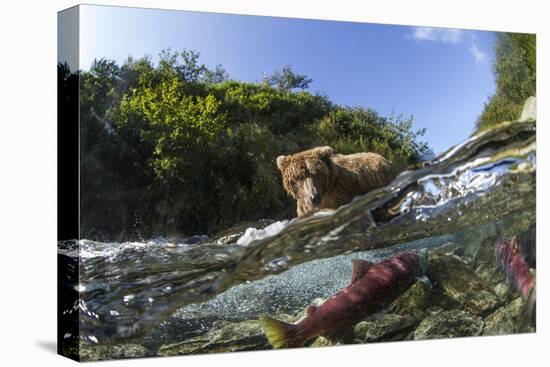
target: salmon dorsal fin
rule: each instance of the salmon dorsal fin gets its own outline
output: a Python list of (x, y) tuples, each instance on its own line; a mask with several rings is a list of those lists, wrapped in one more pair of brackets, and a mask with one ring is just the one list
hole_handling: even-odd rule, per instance
[(308, 305), (310, 306), (307, 306), (305, 312), (306, 310), (306, 314), (308, 317), (310, 316), (317, 310), (317, 306), (312, 305)]
[(353, 261), (352, 259), (352, 276), (351, 283), (353, 283), (366, 274), (366, 273), (369, 268), (373, 263), (370, 262), (365, 260), (358, 259), (354, 259)]

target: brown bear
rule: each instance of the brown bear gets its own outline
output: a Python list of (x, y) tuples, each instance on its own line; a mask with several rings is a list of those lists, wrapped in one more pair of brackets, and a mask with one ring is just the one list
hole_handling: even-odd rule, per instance
[(277, 157), (277, 165), (282, 175), (285, 190), (297, 201), (297, 213), (298, 217), (308, 216), (321, 209), (335, 209), (350, 202), (355, 196), (364, 194), (374, 189), (385, 186), (395, 178), (398, 172), (390, 161), (377, 153), (359, 153), (347, 155), (334, 154), (332, 147), (318, 147), (291, 155)]

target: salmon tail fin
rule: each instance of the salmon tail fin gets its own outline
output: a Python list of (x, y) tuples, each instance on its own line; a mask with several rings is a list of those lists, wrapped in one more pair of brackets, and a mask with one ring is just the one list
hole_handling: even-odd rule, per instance
[(266, 316), (260, 316), (259, 320), (266, 336), (269, 342), (275, 349), (299, 346), (296, 342), (295, 338), (296, 336), (295, 325), (291, 324)]
[(516, 325), (516, 330), (519, 332), (525, 332), (529, 331), (529, 327), (536, 321), (536, 289), (534, 286), (529, 293), (524, 305), (521, 313), (518, 318)]

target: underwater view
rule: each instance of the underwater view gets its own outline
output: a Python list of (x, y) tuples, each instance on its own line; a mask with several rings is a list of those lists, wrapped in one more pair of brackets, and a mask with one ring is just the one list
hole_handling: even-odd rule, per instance
[[(374, 25), (170, 11), (83, 6), (82, 27), (92, 24), (93, 16), (84, 12), (145, 13), (152, 17), (208, 17), (228, 19), (228, 24), (259, 22), (278, 29), (299, 27), (302, 35), (326, 24), (327, 34), (392, 32), (408, 47), (441, 42), (447, 47), (487, 39), (494, 51), (493, 65), (477, 53), (465, 53), (474, 80), (482, 68), (492, 79), (471, 111), (466, 97), (460, 101), (455, 93), (443, 108), (454, 109), (448, 122), (399, 115), (341, 98), (322, 75), (300, 74), (287, 65), (257, 81), (234, 77), (223, 68), (224, 60), (209, 68), (192, 48), (176, 53), (164, 47), (158, 57), (133, 58), (131, 50), (123, 49), (125, 61), (100, 53), (76, 66), (60, 62), (57, 70), (61, 99), (77, 90), (80, 121), (80, 238), (59, 239), (58, 246), (58, 340), (60, 353), (82, 361), (227, 352), (526, 333), (536, 332), (536, 119), (534, 35), (453, 30), (442, 36), (436, 28)], [(404, 90), (394, 106), (409, 112)], [(468, 131), (452, 132), (454, 124)], [(311, 85), (329, 92), (310, 91)], [(435, 116), (440, 107), (427, 111)]]

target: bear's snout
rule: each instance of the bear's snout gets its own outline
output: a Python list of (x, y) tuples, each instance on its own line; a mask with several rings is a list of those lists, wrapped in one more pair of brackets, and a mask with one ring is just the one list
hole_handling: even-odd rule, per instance
[(318, 206), (321, 202), (321, 196), (319, 192), (316, 192), (312, 194), (310, 198), (311, 202), (314, 206)]
[(303, 187), (304, 193), (303, 197), (306, 198), (306, 203), (310, 205), (310, 209), (312, 209), (320, 204), (321, 200), (321, 195), (319, 191), (315, 185), (313, 180), (310, 176), (310, 178), (305, 179)]

